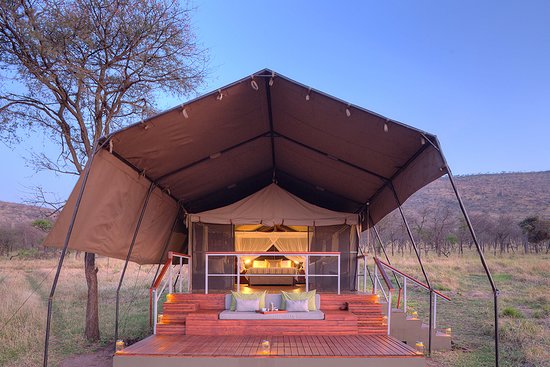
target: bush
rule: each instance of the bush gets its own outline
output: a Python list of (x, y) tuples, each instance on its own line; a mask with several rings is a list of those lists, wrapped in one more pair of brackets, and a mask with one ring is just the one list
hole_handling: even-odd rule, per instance
[(501, 315), (506, 317), (517, 318), (523, 318), (523, 315), (520, 310), (519, 310), (514, 307), (510, 306), (503, 308)]

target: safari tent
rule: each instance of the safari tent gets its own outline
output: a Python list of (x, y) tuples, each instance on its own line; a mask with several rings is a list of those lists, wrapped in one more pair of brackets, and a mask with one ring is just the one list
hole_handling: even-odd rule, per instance
[[(212, 310), (223, 305), (223, 294), (263, 276), (272, 281), (289, 279), (293, 286), (305, 281), (305, 290), (316, 289), (321, 293), (320, 306), (326, 310), (318, 330), (306, 321), (298, 327), (323, 335), (335, 325), (340, 325), (352, 335), (358, 335), (359, 312), (337, 313), (342, 305), (365, 307), (368, 302), (379, 303), (371, 294), (386, 288), (387, 293), (401, 296), (401, 285), (391, 281), (386, 273), (400, 274), (360, 243), (361, 233), (372, 228), (389, 213), (397, 208), (408, 226), (401, 206), (412, 194), (443, 175), (448, 175), (472, 234), (477, 241), (436, 136), (330, 96), (269, 70), (264, 69), (234, 83), (106, 136), (100, 141), (46, 241), (47, 246), (80, 250), (143, 264), (164, 264), (163, 270), (155, 275), (153, 294), (168, 292), (167, 303), (180, 301), (187, 319), (172, 329), (181, 343), (192, 342), (192, 332), (200, 334), (202, 324), (213, 330), (224, 322)], [(291, 261), (292, 275), (254, 274), (246, 263), (278, 257), (283, 261)], [(276, 338), (289, 333), (282, 319), (263, 323), (263, 332)], [(128, 347), (126, 353), (116, 354), (115, 365), (151, 363), (142, 356), (130, 356)], [(437, 297), (423, 268), (425, 279), (416, 280), (425, 286), (432, 304)], [(396, 348), (411, 355), (411, 366), (425, 363), (406, 346)], [(154, 314), (155, 332), (170, 329)], [(276, 365), (285, 365), (283, 354), (270, 353)], [(170, 366), (173, 360), (157, 352), (158, 362)], [(386, 320), (392, 317), (391, 299), (386, 297)], [(242, 332), (254, 334), (254, 320)], [(307, 356), (312, 364), (325, 355)], [(436, 331), (428, 333), (430, 350)], [(391, 357), (379, 365), (394, 366)], [(353, 360), (342, 358), (341, 363), (353, 365)], [(188, 358), (194, 355), (181, 352), (179, 357)], [(250, 361), (244, 357), (238, 360), (244, 365)], [(211, 357), (230, 356), (212, 352)], [(184, 274), (187, 290), (182, 292)], [(435, 328), (430, 314), (430, 329)], [(330, 318), (341, 320), (333, 325)]]

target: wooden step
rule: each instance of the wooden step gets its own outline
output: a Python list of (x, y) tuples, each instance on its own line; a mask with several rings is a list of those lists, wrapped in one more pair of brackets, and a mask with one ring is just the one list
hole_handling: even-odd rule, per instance
[(172, 324), (158, 323), (156, 327), (157, 335), (185, 335), (186, 333), (186, 325), (184, 324)]

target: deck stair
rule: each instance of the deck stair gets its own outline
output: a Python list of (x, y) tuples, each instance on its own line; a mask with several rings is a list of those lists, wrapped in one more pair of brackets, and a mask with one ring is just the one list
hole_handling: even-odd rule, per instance
[[(429, 325), (423, 322), (421, 319), (410, 316), (404, 313), (402, 309), (393, 308), (392, 311), (390, 330), (390, 335), (391, 335), (409, 345), (414, 346), (417, 341), (422, 341), (426, 347), (428, 346), (429, 332)], [(432, 349), (436, 351), (446, 351), (451, 350), (451, 335), (447, 335), (444, 331), (435, 329), (432, 333)], [(382, 309), (385, 316), (387, 313), (387, 307), (383, 306)]]
[[(223, 309), (224, 299), (222, 294), (203, 295), (199, 294), (170, 294), (163, 306), (163, 312), (157, 324), (157, 335), (216, 335), (218, 330), (222, 336), (227, 333), (253, 332), (257, 325), (249, 325), (250, 322), (235, 320), (218, 320), (217, 313)], [(321, 310), (325, 312), (325, 320), (313, 322), (313, 320), (307, 321), (307, 329), (315, 334), (338, 335), (385, 335), (387, 331), (382, 314), (383, 307), (378, 301), (378, 297), (368, 294), (321, 294)], [(297, 320), (288, 321), (278, 320), (262, 321), (262, 327), (258, 328), (258, 332), (265, 333), (267, 327), (275, 335), (279, 334), (284, 335), (288, 334)]]

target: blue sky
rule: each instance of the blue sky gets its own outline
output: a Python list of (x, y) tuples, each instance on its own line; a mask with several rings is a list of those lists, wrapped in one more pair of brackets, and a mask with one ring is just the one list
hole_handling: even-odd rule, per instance
[[(198, 39), (211, 55), (210, 74), (200, 94), (215, 89), (266, 67), (319, 90), (437, 135), (455, 174), (465, 174), (510, 171), (550, 170), (550, 2), (546, 1), (334, 1), (219, 1), (192, 1), (195, 8), (193, 22)], [(15, 149), (0, 144), (0, 172), (4, 173), (0, 185), (0, 200), (17, 202), (25, 198), (27, 187), (40, 184), (63, 199), (70, 193), (75, 179), (47, 173), (35, 174), (23, 160), (29, 149), (55, 151), (47, 142), (36, 137), (27, 139)], [(162, 110), (183, 103), (180, 99), (161, 96), (157, 104)]]

